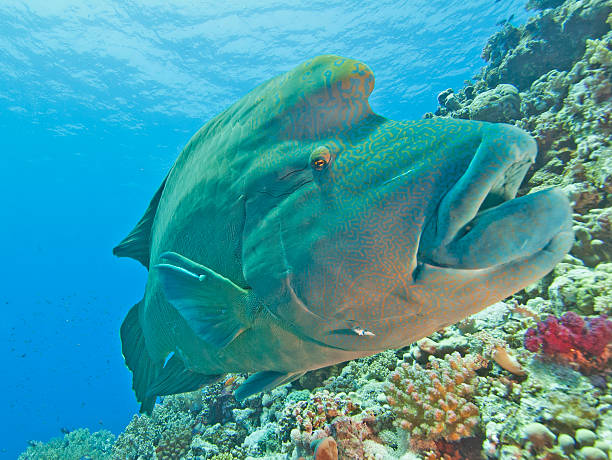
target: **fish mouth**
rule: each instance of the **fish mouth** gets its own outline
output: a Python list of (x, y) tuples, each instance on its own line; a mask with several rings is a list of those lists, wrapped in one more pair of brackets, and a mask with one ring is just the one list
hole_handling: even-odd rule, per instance
[(516, 199), (517, 191), (528, 169), (535, 160), (537, 149), (534, 139), (522, 130), (508, 125), (490, 125), (466, 171), (453, 187), (443, 196), (434, 215), (425, 226), (419, 247), (417, 260), (435, 266), (462, 269), (482, 269), (506, 263), (541, 251), (560, 233), (571, 232), (571, 209), (567, 197), (557, 189), (542, 190)]

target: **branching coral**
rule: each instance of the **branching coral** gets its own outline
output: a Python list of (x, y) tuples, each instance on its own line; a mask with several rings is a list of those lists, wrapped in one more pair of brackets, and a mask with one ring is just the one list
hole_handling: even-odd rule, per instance
[(564, 313), (560, 318), (551, 316), (537, 324), (535, 328), (529, 328), (526, 333), (524, 343), (527, 350), (534, 352), (541, 352), (544, 356), (573, 365), (586, 373), (590, 373), (603, 370), (609, 365), (612, 349), (612, 321), (608, 320), (605, 315), (589, 319), (585, 319), (572, 311)]
[(416, 448), (432, 448), (435, 441), (443, 439), (453, 441), (470, 436), (478, 422), (478, 408), (470, 401), (479, 382), (475, 371), (486, 365), (486, 361), (479, 355), (468, 355), (462, 358), (458, 352), (454, 352), (443, 360), (430, 356), (427, 370), (416, 363), (411, 365), (403, 361), (390, 376), (390, 383), (386, 392), (388, 401), (397, 417), (396, 422), (401, 428), (410, 432), (412, 445)]

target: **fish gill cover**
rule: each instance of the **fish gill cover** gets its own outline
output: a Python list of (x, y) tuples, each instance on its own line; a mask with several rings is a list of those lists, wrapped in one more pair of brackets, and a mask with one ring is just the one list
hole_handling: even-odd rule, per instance
[[(612, 151), (610, 146), (612, 102), (612, 5), (605, 1), (530, 1), (527, 5), (537, 13), (519, 28), (508, 22), (488, 42), (482, 54), (489, 64), (460, 89), (441, 91), (437, 112), (425, 114), (425, 119), (461, 119), (511, 123), (532, 134), (538, 145), (538, 154), (518, 192), (519, 197), (555, 186), (569, 194), (574, 209), (573, 222), (576, 240), (569, 254), (545, 277), (503, 301), (456, 324), (447, 326), (412, 345), (308, 372), (287, 385), (237, 401), (233, 393), (248, 377), (240, 372), (194, 392), (164, 397), (150, 415), (137, 415), (117, 438), (105, 432), (72, 431), (62, 439), (32, 445), (19, 458), (172, 458), (241, 459), (245, 458), (448, 459), (511, 458), (542, 459), (606, 459), (612, 452), (612, 418), (610, 321), (605, 318), (612, 313), (612, 262), (611, 237)], [(196, 274), (202, 269), (173, 255), (169, 261), (186, 264), (182, 268)]]

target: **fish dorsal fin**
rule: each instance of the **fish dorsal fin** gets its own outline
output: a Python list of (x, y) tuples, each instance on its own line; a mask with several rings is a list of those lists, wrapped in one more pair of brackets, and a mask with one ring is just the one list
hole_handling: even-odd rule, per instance
[(151, 230), (161, 196), (165, 187), (166, 182), (168, 175), (164, 180), (153, 197), (145, 213), (136, 226), (113, 250), (114, 255), (120, 257), (129, 257), (139, 261), (147, 268), (149, 268), (151, 234)]
[(245, 316), (247, 291), (238, 286), (231, 281), (207, 267), (199, 264), (179, 254), (171, 252), (161, 254), (159, 263), (154, 266), (158, 272), (166, 299), (171, 303), (186, 321), (196, 335), (207, 342), (219, 348), (225, 347), (249, 327), (248, 320)]

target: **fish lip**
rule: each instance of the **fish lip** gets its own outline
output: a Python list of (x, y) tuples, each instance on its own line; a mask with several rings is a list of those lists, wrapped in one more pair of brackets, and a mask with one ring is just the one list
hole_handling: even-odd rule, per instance
[(573, 235), (571, 207), (566, 194), (559, 189), (549, 188), (508, 200), (496, 206), (487, 208), (481, 211), (460, 229), (452, 240), (437, 252), (438, 257), (423, 261), (430, 265), (441, 268), (474, 270), (484, 269), (509, 263), (523, 258), (527, 258), (542, 251), (556, 238), (565, 233)]
[(521, 129), (510, 125), (485, 123), (483, 127), (480, 143), (467, 164), (462, 174), (445, 192), (440, 198), (435, 209), (427, 219), (422, 229), (417, 255), (418, 259), (425, 263), (440, 267), (455, 267), (455, 261), (449, 258), (446, 249), (459, 237), (465, 236), (471, 225), (489, 210), (514, 200), (521, 184), (530, 166), (534, 163), (537, 152), (537, 145), (534, 138)]

